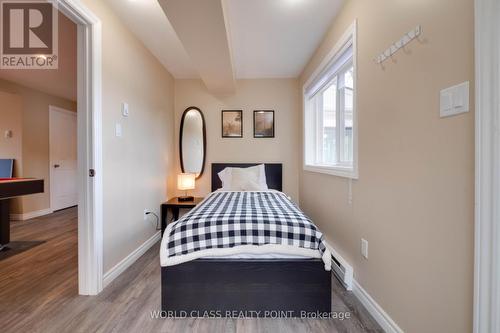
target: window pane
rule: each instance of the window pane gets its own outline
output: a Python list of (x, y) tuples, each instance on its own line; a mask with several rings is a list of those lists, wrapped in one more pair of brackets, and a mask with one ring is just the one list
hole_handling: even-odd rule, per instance
[(354, 88), (353, 83), (353, 67), (351, 67), (345, 74), (344, 78), (345, 86), (348, 88), (352, 89)]
[(322, 157), (319, 162), (324, 165), (334, 165), (336, 162), (336, 127), (337, 85), (335, 79), (334, 82), (322, 93), (323, 101), (323, 115), (321, 132), (322, 134)]
[(343, 147), (341, 157), (341, 162), (351, 162), (352, 164), (353, 158), (353, 75), (353, 67), (344, 74), (344, 78), (345, 86), (343, 90), (344, 96), (343, 100), (344, 102), (343, 108), (344, 112), (343, 121), (343, 134), (342, 143)]
[(319, 74), (309, 79), (307, 85), (303, 85), (304, 93), (304, 166), (305, 170), (347, 177), (358, 177), (357, 170), (358, 165), (357, 156), (357, 151), (353, 151), (357, 142), (358, 129), (354, 128), (357, 115), (354, 105), (355, 86), (356, 74), (354, 70), (354, 40), (346, 40), (345, 48), (329, 59), (328, 65), (322, 68), (318, 68)]
[(315, 153), (316, 143), (315, 136), (316, 130), (315, 126), (316, 122), (316, 97), (306, 100), (305, 106), (304, 121), (304, 143), (305, 147), (304, 151), (306, 164), (311, 165), (315, 164)]

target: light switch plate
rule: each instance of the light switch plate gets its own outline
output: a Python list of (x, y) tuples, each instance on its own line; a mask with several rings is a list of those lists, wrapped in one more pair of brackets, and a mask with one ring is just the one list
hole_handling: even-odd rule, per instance
[(116, 137), (122, 137), (123, 133), (122, 126), (120, 123), (116, 123), (115, 129), (115, 133)]
[(442, 112), (450, 111), (453, 107), (453, 95), (451, 91), (446, 91), (448, 92), (441, 92), (440, 105), (441, 115), (442, 117)]
[(361, 252), (362, 256), (366, 259), (368, 259), (368, 242), (367, 240), (362, 238), (361, 241)]
[(442, 90), (440, 94), (440, 117), (447, 117), (459, 114), (469, 112), (469, 83), (468, 81), (461, 84)]

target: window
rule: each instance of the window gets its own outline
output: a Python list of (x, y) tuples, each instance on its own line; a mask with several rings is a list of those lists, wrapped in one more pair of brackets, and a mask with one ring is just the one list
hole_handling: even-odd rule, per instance
[(357, 164), (355, 116), (355, 99), (354, 28), (340, 46), (336, 48), (337, 52), (333, 51), (331, 56), (324, 60), (325, 66), (320, 67), (319, 73), (313, 76), (304, 87), (304, 170), (320, 172), (357, 179)]

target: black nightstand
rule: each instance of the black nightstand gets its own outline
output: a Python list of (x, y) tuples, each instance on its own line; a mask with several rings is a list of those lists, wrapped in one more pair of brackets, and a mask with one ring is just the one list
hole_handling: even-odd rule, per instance
[(161, 204), (161, 231), (162, 237), (167, 225), (167, 218), (168, 210), (170, 209), (172, 213), (173, 217), (173, 221), (176, 221), (179, 217), (179, 213), (180, 209), (189, 209), (193, 208), (201, 202), (204, 198), (199, 197), (195, 197), (193, 201), (179, 201), (177, 196), (168, 201)]

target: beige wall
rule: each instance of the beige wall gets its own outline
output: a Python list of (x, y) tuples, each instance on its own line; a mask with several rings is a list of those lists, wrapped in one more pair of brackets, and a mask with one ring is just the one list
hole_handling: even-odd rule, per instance
[[(176, 80), (175, 93), (175, 104), (176, 122), (175, 131), (176, 153), (175, 158), (176, 170), (180, 173), (180, 165), (178, 149), (180, 119), (184, 110), (191, 105), (201, 108), (205, 118), (207, 129), (207, 154), (204, 175), (196, 181), (196, 190), (192, 192), (200, 196), (204, 196), (210, 192), (211, 176), (211, 163), (220, 162), (274, 162), (283, 163), (283, 176), (284, 192), (288, 193), (294, 200), (298, 200), (298, 152), (300, 148), (297, 130), (298, 126), (299, 106), (299, 92), (297, 79), (261, 79), (257, 80), (238, 80), (236, 94), (225, 97), (217, 97), (209, 93), (201, 80)], [(222, 109), (243, 109), (243, 138), (221, 138), (221, 113)], [(275, 109), (275, 138), (253, 138), (253, 111), (260, 109)]]
[[(0, 158), (12, 158), (16, 159), (16, 167), (19, 167), (22, 156), (22, 101), (21, 97), (15, 94), (5, 92), (0, 89), (0, 120), (1, 118), (0, 127)], [(10, 130), (12, 133), (12, 137), (8, 138), (5, 137), (5, 132)], [(20, 170), (16, 170), (16, 175), (18, 175)]]
[(76, 64), (77, 60), (77, 33), (76, 24), (74, 23), (63, 14), (59, 12), (58, 19), (58, 68), (49, 70), (31, 69), (0, 69), (0, 79), (18, 83), (19, 84), (46, 93), (46, 94), (56, 96), (75, 101), (77, 98), (77, 82), (76, 84), (77, 68)]
[[(99, 17), (102, 23), (102, 56), (103, 126), (104, 236), (104, 273), (110, 269), (141, 245), (156, 232), (154, 217), (147, 221), (142, 220), (145, 207), (158, 213), (160, 205), (167, 197), (167, 177), (174, 154), (172, 142), (173, 138), (173, 123), (174, 81), (172, 77), (141, 43), (128, 30), (102, 1), (94, 0), (84, 0), (85, 4)], [(128, 118), (121, 117), (121, 102), (128, 102), (130, 113)], [(119, 121), (123, 127), (123, 138), (115, 137), (115, 125)]]
[(4, 80), (0, 79), (0, 91), (14, 94), (20, 98), (22, 102), (22, 121), (21, 125), (22, 129), (22, 172), (18, 176), (41, 178), (45, 180), (45, 189), (44, 193), (21, 197), (22, 209), (17, 209), (12, 213), (28, 213), (48, 209), (50, 208), (49, 167), (49, 106), (51, 105), (60, 107), (72, 111), (76, 111), (76, 103), (72, 101), (54, 96)]
[[(15, 94), (4, 92), (0, 90), (0, 159), (15, 159), (14, 170), (14, 176), (22, 175), (22, 137), (23, 133), (22, 128), (22, 98)], [(13, 199), (10, 204), (12, 213), (17, 213), (22, 211), (22, 203), (20, 199)], [(11, 131), (12, 135), (10, 138), (5, 137), (5, 131)]]
[[(439, 90), (464, 81), (473, 83), (474, 73), (473, 14), (473, 0), (410, 1), (382, 0), (372, 1), (350, 0), (345, 5), (300, 78), (302, 84), (355, 18), (358, 18), (358, 103), (359, 125), (359, 179), (352, 184), (353, 204), (348, 205), (348, 181), (343, 178), (301, 171), (300, 191), (301, 205), (338, 249), (354, 266), (355, 278), (398, 324), (407, 332), (470, 332), (472, 328), (474, 168), (474, 109), (467, 114), (443, 119), (439, 119)], [(387, 62), (384, 70), (373, 62), (376, 56), (417, 24), (423, 27), (423, 42), (416, 41)], [(369, 241), (369, 261), (360, 256), (360, 240), (363, 236)]]

